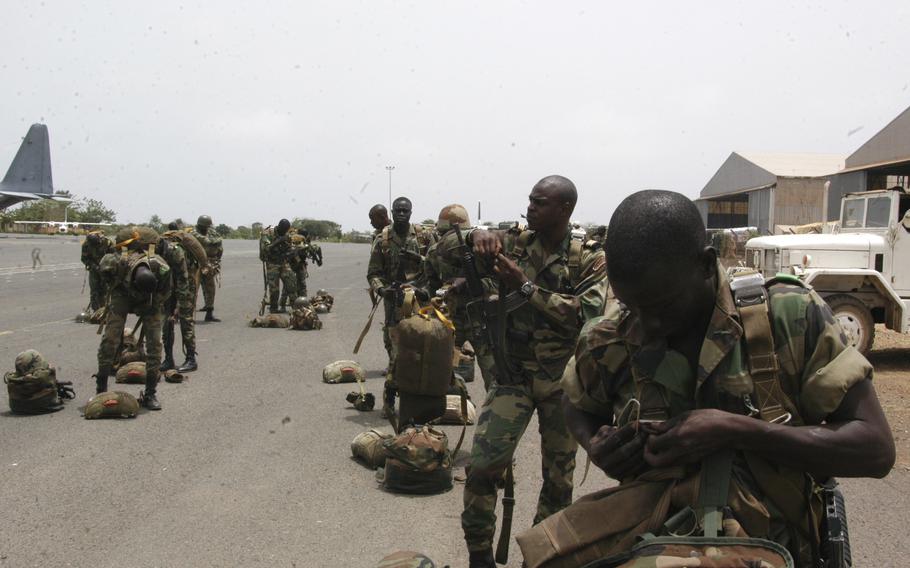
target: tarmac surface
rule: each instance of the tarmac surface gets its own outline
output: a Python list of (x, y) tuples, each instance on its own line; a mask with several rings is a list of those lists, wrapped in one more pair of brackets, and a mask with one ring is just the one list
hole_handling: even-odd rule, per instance
[[(225, 241), (222, 287), (217, 292), (215, 313), (224, 322), (197, 325), (200, 370), (182, 384), (161, 384), (158, 392), (164, 411), (141, 414), (134, 420), (85, 421), (78, 410), (94, 391), (98, 327), (72, 321), (88, 302), (88, 289), (81, 293), (85, 272), (79, 262), (79, 238), (0, 235), (0, 371), (12, 370), (17, 352), (37, 348), (58, 370), (58, 378), (73, 381), (78, 397), (57, 414), (23, 417), (9, 413), (4, 394), (0, 398), (0, 512), (0, 566), (374, 566), (383, 555), (402, 549), (423, 551), (440, 565), (467, 566), (459, 519), (463, 484), (442, 495), (414, 497), (390, 494), (380, 489), (374, 473), (350, 457), (350, 440), (369, 428), (391, 429), (378, 410), (360, 414), (343, 399), (356, 385), (328, 385), (321, 382), (322, 367), (333, 360), (355, 358), (369, 371), (367, 387), (380, 401), (385, 357), (377, 317), (358, 357), (350, 353), (371, 306), (364, 290), (368, 246), (351, 244), (323, 244), (325, 266), (310, 266), (309, 294), (324, 286), (336, 298), (333, 312), (323, 316), (323, 330), (302, 332), (246, 327), (258, 310), (263, 288), (256, 241)], [(910, 473), (899, 467), (883, 480), (844, 480), (855, 566), (889, 566), (910, 555), (905, 514), (910, 508)], [(518, 450), (514, 535), (531, 525), (540, 484), (538, 436), (533, 422)], [(576, 497), (612, 484), (593, 467)], [(480, 372), (469, 388), (478, 408), (484, 398)], [(520, 553), (513, 539), (509, 566), (521, 566)], [(585, 453), (579, 452), (576, 484), (584, 471)], [(446, 426), (452, 445), (462, 427)], [(116, 385), (136, 395), (139, 385)], [(40, 249), (40, 265), (32, 260), (35, 249)], [(473, 427), (469, 427), (465, 447), (469, 449)]]

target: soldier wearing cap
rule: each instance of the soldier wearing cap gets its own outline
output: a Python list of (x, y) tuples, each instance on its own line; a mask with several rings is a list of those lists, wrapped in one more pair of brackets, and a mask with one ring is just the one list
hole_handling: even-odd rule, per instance
[(164, 304), (171, 294), (172, 284), (171, 269), (164, 259), (155, 252), (160, 235), (149, 227), (129, 227), (119, 230), (116, 239), (118, 252), (107, 254), (100, 263), (100, 271), (111, 291), (107, 307), (107, 314), (101, 343), (98, 352), (98, 370), (95, 376), (97, 393), (106, 392), (115, 357), (122, 338), (127, 317), (130, 312), (140, 317), (142, 325), (141, 335), (145, 337), (146, 369), (145, 391), (140, 395), (141, 404), (150, 410), (160, 410), (161, 406), (156, 395), (162, 352), (162, 331)]
[(202, 269), (200, 280), (204, 299), (204, 307), (200, 310), (206, 313), (204, 321), (209, 322), (219, 322), (220, 320), (213, 315), (216, 286), (216, 280), (220, 279), (221, 267), (221, 260), (223, 253), (223, 246), (222, 237), (215, 231), (211, 229), (213, 222), (209, 215), (200, 215), (194, 228), (190, 230), (204, 247), (208, 258), (208, 265)]

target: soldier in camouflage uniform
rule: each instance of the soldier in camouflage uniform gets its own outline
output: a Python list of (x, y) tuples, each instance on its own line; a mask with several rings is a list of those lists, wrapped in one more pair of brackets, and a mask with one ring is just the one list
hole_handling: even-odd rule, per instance
[(167, 371), (176, 367), (173, 357), (173, 350), (175, 335), (175, 320), (179, 322), (183, 347), (185, 354), (185, 361), (177, 370), (181, 373), (196, 371), (198, 367), (196, 356), (195, 323), (193, 315), (196, 283), (194, 276), (198, 268), (192, 256), (184, 248), (182, 241), (176, 233), (177, 225), (173, 223), (169, 225), (169, 231), (163, 234), (158, 246), (162, 256), (171, 268), (172, 293), (165, 305), (165, 318), (163, 334), (164, 358), (160, 370)]
[(312, 307), (309, 299), (303, 296), (299, 296), (293, 303), (293, 309), (290, 315), (289, 322), (289, 328), (296, 330), (317, 330), (322, 328), (322, 323), (316, 312)]
[[(442, 290), (444, 302), (449, 312), (449, 316), (455, 326), (455, 347), (462, 353), (465, 341), (470, 340), (483, 376), (485, 388), (489, 389), (495, 369), (493, 354), (486, 340), (478, 334), (472, 333), (465, 308), (466, 303), (472, 299), (467, 294), (462, 263), (463, 252), (452, 226), (457, 225), (461, 231), (470, 227), (470, 220), (467, 210), (461, 205), (453, 204), (445, 207), (440, 211), (436, 227), (439, 240), (431, 246), (427, 253), (424, 269), (424, 284), (430, 297)], [(488, 278), (484, 282), (490, 287)]]
[(550, 176), (539, 181), (530, 192), (527, 211), (528, 229), (503, 231), (474, 230), (466, 233), (468, 243), (480, 257), (493, 260), (493, 273), (499, 282), (499, 297), (504, 303), (505, 321), (491, 322), (501, 343), (495, 346), (497, 359), (495, 379), (488, 392), (476, 426), (464, 494), (463, 528), (472, 566), (493, 566), (492, 541), (495, 529), (497, 488), (536, 409), (540, 426), (543, 480), (534, 523), (539, 521), (571, 504), (576, 446), (566, 427), (561, 407), (562, 392), (560, 378), (570, 357), (583, 322), (602, 313), (606, 287), (604, 253), (597, 244), (573, 239), (569, 222), (578, 195), (573, 182), (561, 176)]
[[(894, 462), (894, 447), (889, 428), (872, 386), (872, 366), (847, 341), (826, 304), (817, 294), (794, 278), (779, 279), (737, 288), (741, 275), (729, 281), (712, 248), (706, 246), (705, 229), (695, 205), (679, 193), (646, 190), (629, 196), (614, 212), (606, 248), (611, 287), (618, 301), (610, 301), (603, 316), (587, 323), (580, 336), (575, 357), (564, 375), (564, 408), (569, 428), (597, 466), (615, 479), (627, 481), (653, 469), (677, 467), (687, 475), (695, 475), (703, 457), (733, 450), (731, 500), (739, 494), (755, 505), (754, 514), (740, 514), (741, 505), (728, 501), (735, 518), (749, 536), (775, 540), (788, 548), (799, 566), (813, 566), (811, 540), (817, 537), (817, 526), (808, 520), (805, 495), (812, 495), (813, 515), (821, 512), (806, 471), (819, 482), (830, 476), (885, 476)], [(767, 341), (755, 342), (755, 322), (765, 322)], [(771, 376), (778, 388), (767, 388), (768, 368), (778, 368)], [(685, 505), (675, 501), (668, 515)], [(745, 311), (756, 305), (759, 312)]]
[(99, 271), (100, 260), (107, 254), (114, 251), (114, 243), (112, 239), (104, 235), (102, 231), (90, 231), (81, 245), (81, 261), (88, 272), (88, 276), (90, 292), (90, 308), (93, 313), (105, 305), (107, 291)]
[(387, 208), (381, 204), (376, 204), (370, 209), (368, 213), (371, 225), (374, 229), (373, 236), (373, 240), (380, 236), (385, 227), (391, 224), (388, 214)]
[[(322, 267), (322, 255), (321, 248), (309, 238), (308, 230), (304, 229), (297, 231), (291, 228), (291, 251), (288, 257), (288, 264), (296, 279), (296, 290), (298, 296), (307, 296), (306, 281), (308, 277), (308, 259), (313, 260), (318, 266)], [(287, 305), (287, 288), (281, 291), (280, 306), (284, 310)]]
[(279, 281), (282, 284), (289, 300), (293, 303), (297, 296), (296, 277), (289, 265), (288, 260), (293, 253), (290, 231), (290, 221), (282, 218), (274, 230), (263, 231), (260, 240), (260, 258), (266, 265), (266, 277), (268, 288), (270, 308), (270, 313), (286, 313), (286, 308), (279, 308)]
[(151, 410), (160, 410), (161, 406), (156, 396), (162, 352), (162, 328), (164, 305), (171, 293), (172, 282), (170, 268), (163, 258), (153, 252), (160, 237), (155, 231), (146, 227), (129, 227), (118, 232), (116, 247), (124, 252), (107, 254), (101, 261), (100, 271), (110, 289), (105, 326), (98, 352), (98, 371), (96, 375), (96, 389), (98, 393), (107, 391), (108, 382), (123, 335), (126, 319), (129, 313), (134, 313), (141, 318), (145, 340), (146, 364), (146, 377), (145, 390), (140, 397), (143, 406)]
[(221, 266), (221, 259), (223, 255), (223, 246), (222, 237), (211, 228), (213, 223), (211, 217), (207, 215), (201, 215), (198, 219), (195, 228), (190, 230), (204, 247), (208, 258), (208, 265), (202, 269), (200, 279), (204, 300), (204, 307), (200, 310), (206, 313), (204, 321), (209, 322), (221, 322), (213, 315), (216, 286), (216, 282), (220, 278)]
[[(392, 321), (396, 308), (396, 293), (395, 286), (419, 281), (422, 277), (424, 257), (429, 247), (434, 241), (434, 235), (419, 225), (410, 224), (412, 209), (411, 201), (405, 197), (399, 197), (393, 203), (393, 224), (386, 226), (372, 244), (367, 276), (371, 294), (376, 298), (382, 298), (386, 315), (383, 331), (384, 344), (389, 356), (389, 369), (393, 368), (394, 351), (388, 323)], [(394, 382), (387, 377), (387, 396), (394, 390)]]

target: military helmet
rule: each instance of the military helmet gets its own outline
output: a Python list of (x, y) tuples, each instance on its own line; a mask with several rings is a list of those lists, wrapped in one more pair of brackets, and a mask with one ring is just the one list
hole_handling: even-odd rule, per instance
[(18, 375), (23, 376), (38, 370), (50, 368), (48, 364), (43, 357), (37, 350), (29, 349), (18, 354), (15, 360), (15, 368)]
[(327, 290), (325, 289), (319, 289), (316, 295), (319, 296), (324, 296), (328, 295)]
[(212, 218), (208, 215), (200, 215), (197, 220), (197, 226), (204, 227), (211, 227), (213, 223)]
[(293, 305), (293, 309), (300, 309), (306, 307), (310, 307), (311, 303), (308, 297), (303, 296), (299, 296), (294, 300)]
[(440, 233), (450, 230), (454, 224), (458, 224), (460, 227), (464, 228), (470, 225), (470, 220), (467, 210), (462, 206), (458, 204), (444, 206), (440, 212), (436, 226)]

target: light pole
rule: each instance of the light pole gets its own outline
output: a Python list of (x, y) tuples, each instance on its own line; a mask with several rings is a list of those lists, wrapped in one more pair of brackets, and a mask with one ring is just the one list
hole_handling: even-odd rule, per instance
[(389, 177), (389, 210), (391, 213), (392, 205), (392, 171), (396, 167), (389, 165), (384, 168), (388, 171)]

